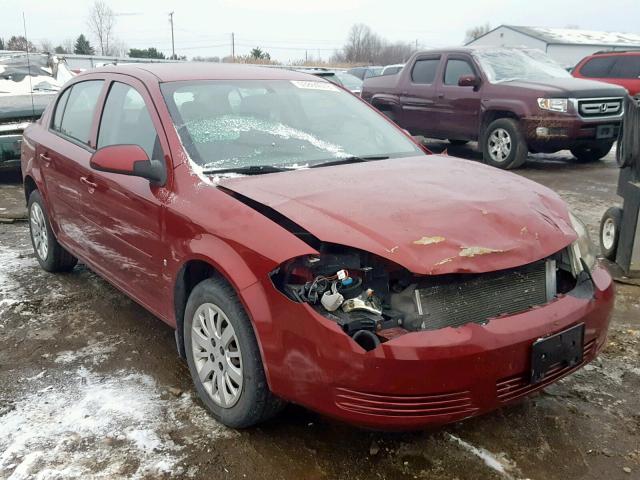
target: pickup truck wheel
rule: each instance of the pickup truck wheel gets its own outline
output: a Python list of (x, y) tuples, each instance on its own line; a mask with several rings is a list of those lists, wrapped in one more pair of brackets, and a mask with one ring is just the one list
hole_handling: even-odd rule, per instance
[(611, 261), (615, 261), (623, 212), (621, 208), (615, 207), (610, 207), (605, 213), (602, 218), (600, 225), (600, 243), (601, 251), (604, 257)]
[(518, 121), (510, 118), (501, 118), (492, 122), (487, 128), (483, 136), (482, 144), (483, 158), (486, 163), (492, 166), (503, 169), (514, 169), (519, 167), (526, 162), (528, 152), (526, 143), (519, 127)]
[(35, 255), (38, 262), (45, 271), (52, 272), (63, 272), (72, 270), (77, 263), (77, 259), (63, 248), (57, 241), (51, 228), (50, 224), (42, 198), (38, 190), (34, 190), (29, 196), (28, 205), (28, 215), (29, 219), (30, 235)]
[(448, 139), (449, 143), (454, 146), (462, 146), (467, 144), (469, 142), (466, 140)]
[(271, 394), (267, 383), (259, 349), (251, 322), (232, 287), (222, 279), (215, 277), (203, 281), (195, 286), (189, 297), (185, 310), (184, 333), (187, 362), (199, 397), (215, 418), (225, 425), (234, 428), (245, 428), (267, 420), (279, 412), (285, 403)]
[(609, 153), (613, 146), (613, 142), (604, 142), (593, 146), (587, 147), (586, 146), (576, 147), (570, 150), (578, 162), (582, 163), (586, 163), (598, 161), (604, 157)]

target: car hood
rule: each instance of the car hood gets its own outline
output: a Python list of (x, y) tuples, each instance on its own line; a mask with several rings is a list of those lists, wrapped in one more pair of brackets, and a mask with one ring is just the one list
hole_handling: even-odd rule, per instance
[(570, 78), (552, 79), (545, 81), (533, 81), (515, 80), (503, 83), (500, 85), (507, 85), (511, 87), (537, 91), (538, 93), (555, 97), (582, 98), (621, 97), (626, 96), (626, 91), (624, 88), (602, 82), (583, 79), (579, 78), (569, 77)]
[(299, 225), (322, 241), (349, 246), (370, 252), (394, 262), (417, 274), (439, 274), (459, 272), (484, 272), (516, 267), (544, 258), (561, 250), (576, 239), (564, 202), (552, 191), (522, 177), (474, 162), (434, 155), (309, 169), (255, 176), (223, 179), (218, 186), (269, 207)]

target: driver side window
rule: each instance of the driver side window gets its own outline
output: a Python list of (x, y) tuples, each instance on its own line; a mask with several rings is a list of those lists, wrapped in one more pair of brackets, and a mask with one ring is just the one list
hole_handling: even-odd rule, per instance
[(138, 145), (144, 149), (150, 159), (159, 159), (163, 157), (158, 136), (143, 98), (133, 87), (119, 82), (114, 82), (111, 87), (103, 110), (98, 137), (98, 148), (113, 145), (131, 144)]
[(474, 71), (468, 61), (459, 59), (451, 59), (447, 61), (445, 73), (444, 82), (445, 85), (450, 85), (457, 86), (460, 76), (475, 75)]

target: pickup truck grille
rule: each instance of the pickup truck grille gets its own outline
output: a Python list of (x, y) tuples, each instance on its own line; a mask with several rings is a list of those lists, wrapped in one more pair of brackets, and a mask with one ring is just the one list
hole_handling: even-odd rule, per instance
[(419, 286), (416, 292), (416, 301), (422, 320), (421, 330), (432, 330), (447, 327), (457, 327), (470, 323), (486, 323), (488, 319), (502, 315), (514, 314), (525, 311), (534, 306), (545, 304), (556, 292), (550, 285), (555, 285), (555, 261), (547, 260), (512, 269), (476, 275), (468, 275), (432, 286)]
[(578, 110), (581, 116), (586, 118), (601, 117), (608, 117), (617, 116), (622, 113), (623, 105), (622, 98), (603, 98), (599, 99), (592, 99), (578, 100)]

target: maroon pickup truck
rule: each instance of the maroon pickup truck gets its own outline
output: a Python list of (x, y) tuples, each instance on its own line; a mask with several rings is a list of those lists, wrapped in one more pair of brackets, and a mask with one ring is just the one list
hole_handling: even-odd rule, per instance
[(626, 91), (620, 87), (573, 77), (539, 50), (483, 47), (426, 51), (415, 53), (398, 75), (368, 78), (364, 83), (362, 97), (412, 134), (448, 140), (454, 144), (463, 144), (469, 141), (479, 141), (485, 163), (504, 169), (518, 168), (526, 161), (528, 151), (550, 153), (569, 148), (577, 160), (585, 162), (601, 159), (609, 152), (617, 136), (623, 112), (623, 101)]

